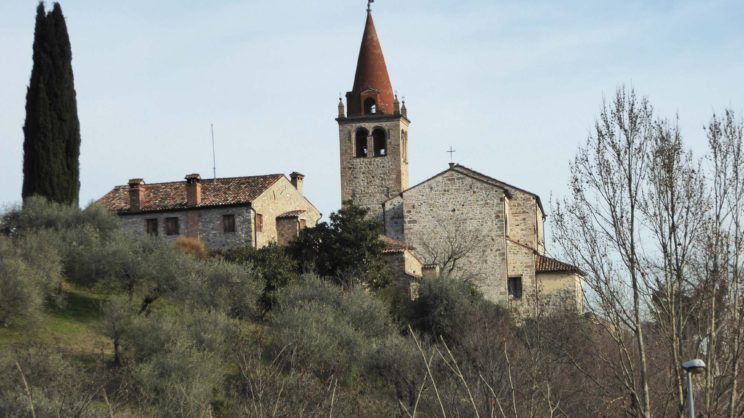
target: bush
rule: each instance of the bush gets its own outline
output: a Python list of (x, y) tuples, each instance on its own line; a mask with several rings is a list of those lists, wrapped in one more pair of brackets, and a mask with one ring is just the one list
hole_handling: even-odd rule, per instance
[(413, 328), (427, 334), (435, 339), (443, 337), (449, 341), (457, 341), (464, 330), (468, 328), (472, 318), (485, 302), (481, 294), (476, 291), (472, 286), (461, 280), (442, 277), (422, 279), (418, 298), (412, 302), (410, 322)]
[(209, 416), (214, 395), (222, 389), (225, 373), (222, 353), (226, 348), (226, 336), (231, 323), (223, 316), (199, 311), (181, 311), (176, 315), (166, 315), (136, 316), (122, 336), (122, 347), (134, 389), (131, 401), (150, 409), (145, 412), (160, 416), (168, 417), (197, 416)]
[(299, 237), (289, 245), (288, 250), (305, 272), (313, 272), (342, 285), (354, 285), (361, 284), (374, 289), (383, 288), (391, 282), (391, 276), (383, 257), (384, 243), (379, 239), (382, 228), (381, 223), (366, 218), (367, 210), (345, 201), (345, 206), (337, 212), (330, 215), (330, 223), (322, 222), (315, 227), (303, 230)]
[(6, 234), (13, 235), (23, 234), (43, 230), (50, 230), (59, 231), (87, 225), (100, 233), (106, 238), (110, 232), (120, 229), (120, 221), (116, 216), (105, 209), (94, 204), (81, 211), (78, 207), (47, 201), (44, 197), (34, 196), (26, 199), (21, 207), (15, 207), (5, 213), (0, 222), (0, 230)]
[(31, 416), (30, 410), (32, 404), (36, 417), (55, 417), (62, 416), (95, 417), (108, 416), (107, 412), (101, 408), (100, 395), (101, 385), (96, 385), (83, 370), (77, 369), (59, 353), (38, 347), (27, 347), (15, 352), (8, 350), (0, 351), (0, 392), (0, 417), (16, 417)]
[(8, 327), (19, 322), (33, 322), (41, 308), (43, 299), (37, 284), (38, 279), (22, 260), (16, 257), (9, 257), (4, 254), (0, 254), (0, 325)]
[(276, 294), (279, 289), (283, 288), (299, 279), (297, 262), (286, 252), (285, 248), (273, 243), (269, 245), (258, 249), (251, 247), (238, 247), (218, 252), (217, 255), (228, 261), (243, 264), (250, 264), (259, 274), (263, 281), (263, 287), (259, 301), (264, 315), (276, 305)]
[(203, 241), (195, 237), (180, 236), (175, 240), (175, 245), (177, 249), (186, 254), (190, 255), (199, 260), (207, 260), (209, 253), (207, 248)]
[(364, 358), (381, 340), (395, 332), (384, 304), (362, 289), (357, 287), (345, 292), (339, 287), (315, 277), (305, 276), (302, 281), (279, 292), (278, 299), (278, 308), (274, 314), (271, 329), (275, 352), (288, 348), (296, 351), (298, 362), (323, 379), (333, 375), (351, 380), (360, 371)]
[(223, 313), (233, 318), (246, 319), (256, 318), (259, 314), (258, 301), (261, 294), (261, 283), (257, 273), (248, 265), (233, 264), (219, 259), (213, 259), (202, 265), (182, 283), (183, 298), (198, 307), (212, 310)]
[(59, 302), (59, 287), (61, 279), (60, 273), (61, 267), (56, 252), (36, 236), (20, 237), (14, 240), (0, 236), (0, 325), (7, 326), (17, 322), (24, 322), (32, 323), (41, 309), (45, 301)]

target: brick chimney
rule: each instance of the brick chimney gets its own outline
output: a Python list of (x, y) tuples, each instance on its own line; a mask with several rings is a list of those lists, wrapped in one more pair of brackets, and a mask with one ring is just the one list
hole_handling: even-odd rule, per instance
[(132, 179), (128, 180), (129, 190), (129, 195), (130, 211), (139, 211), (146, 204), (145, 195), (145, 184), (144, 180), (140, 178)]
[(292, 172), (290, 175), (292, 185), (297, 189), (300, 194), (303, 194), (303, 189), (304, 175), (300, 173), (296, 172)]
[(201, 202), (202, 195), (201, 190), (201, 175), (194, 173), (196, 174), (190, 174), (185, 177), (186, 181), (186, 186), (187, 206), (190, 207), (198, 206)]

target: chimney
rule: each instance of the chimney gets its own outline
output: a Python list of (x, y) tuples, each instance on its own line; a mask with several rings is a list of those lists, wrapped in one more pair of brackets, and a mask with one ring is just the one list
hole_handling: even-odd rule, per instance
[(292, 185), (295, 187), (300, 194), (303, 194), (303, 189), (304, 175), (300, 173), (296, 172), (292, 172), (290, 175)]
[(201, 175), (194, 173), (196, 174), (190, 174), (185, 177), (186, 181), (186, 188), (187, 206), (190, 207), (198, 206), (201, 202), (202, 195), (201, 190)]
[(146, 204), (145, 197), (145, 184), (144, 180), (140, 178), (132, 179), (128, 180), (129, 190), (129, 195), (130, 211), (139, 211)]

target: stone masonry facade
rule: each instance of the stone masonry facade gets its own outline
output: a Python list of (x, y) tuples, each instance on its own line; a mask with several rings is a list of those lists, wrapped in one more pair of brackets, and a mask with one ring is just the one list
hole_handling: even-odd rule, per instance
[[(409, 121), (401, 115), (391, 115), (368, 118), (339, 118), (340, 157), (341, 169), (341, 193), (343, 202), (351, 200), (355, 205), (369, 209), (370, 218), (382, 219), (380, 202), (398, 194), (408, 187), (407, 134)], [(385, 155), (376, 156), (373, 134), (376, 130), (384, 131), (386, 144)], [(360, 132), (368, 133), (366, 140), (366, 155), (356, 156), (360, 153), (356, 135)]]
[(156, 235), (172, 240), (182, 236), (198, 238), (211, 250), (240, 246), (262, 247), (274, 242), (284, 246), (295, 239), (303, 228), (315, 226), (322, 215), (302, 193), (303, 175), (293, 172), (291, 181), (282, 175), (274, 175), (202, 180), (198, 174), (188, 175), (185, 182), (147, 184), (141, 179), (131, 179), (128, 186), (118, 186), (99, 200), (99, 204), (118, 214), (125, 229), (135, 236), (147, 234)]
[[(124, 229), (136, 236), (147, 233), (147, 223), (154, 221), (158, 229), (157, 235), (169, 240), (174, 240), (180, 236), (191, 236), (199, 238), (211, 249), (218, 249), (236, 246), (249, 245), (253, 242), (253, 216), (249, 206), (233, 206), (234, 207), (180, 210), (176, 211), (150, 212), (124, 215), (120, 216)], [(234, 216), (235, 232), (224, 232), (224, 216)], [(169, 235), (166, 230), (166, 221), (177, 218), (178, 232)], [(187, 226), (189, 222), (189, 217), (196, 217), (198, 226), (190, 231)]]
[(426, 264), (441, 264), (454, 255), (460, 257), (453, 265), (443, 266), (443, 273), (471, 282), (490, 300), (503, 300), (506, 296), (506, 242), (504, 238), (505, 218), (505, 190), (451, 170), (447, 171), (403, 192), (400, 198), (395, 198), (385, 203), (385, 231), (411, 246)]

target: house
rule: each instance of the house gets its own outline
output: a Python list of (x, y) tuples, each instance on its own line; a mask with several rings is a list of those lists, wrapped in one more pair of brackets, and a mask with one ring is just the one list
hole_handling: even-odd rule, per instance
[(148, 184), (142, 179), (130, 179), (127, 185), (117, 186), (96, 202), (119, 216), (125, 228), (135, 235), (151, 234), (173, 239), (182, 236), (196, 237), (203, 241), (210, 250), (236, 246), (263, 247), (272, 242), (285, 245), (296, 237), (303, 228), (315, 226), (321, 217), (319, 211), (303, 194), (304, 175), (293, 171), (289, 179), (281, 174), (227, 178), (204, 179), (198, 174), (187, 175), (184, 181)]

